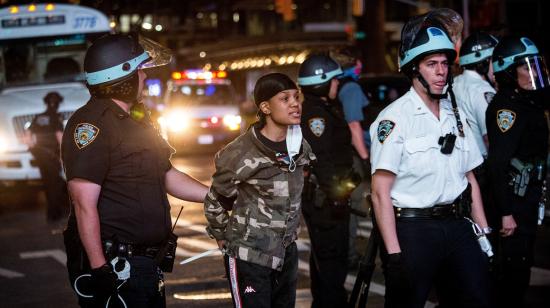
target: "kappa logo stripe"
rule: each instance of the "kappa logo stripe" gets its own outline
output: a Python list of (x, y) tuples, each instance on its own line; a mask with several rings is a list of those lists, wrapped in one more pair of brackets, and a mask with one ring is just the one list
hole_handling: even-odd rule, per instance
[(231, 290), (233, 294), (233, 298), (235, 303), (235, 307), (238, 308), (242, 308), (241, 300), (240, 295), (237, 276), (237, 272), (236, 259), (233, 257), (228, 257), (228, 261), (230, 278)]

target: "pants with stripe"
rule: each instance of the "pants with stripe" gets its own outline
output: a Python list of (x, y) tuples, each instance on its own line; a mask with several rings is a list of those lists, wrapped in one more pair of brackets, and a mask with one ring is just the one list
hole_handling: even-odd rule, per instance
[(293, 243), (286, 248), (283, 268), (281, 272), (270, 268), (245, 261), (228, 256), (224, 256), (225, 267), (230, 286), (234, 307), (238, 308), (245, 307), (263, 308), (272, 307), (295, 307), (298, 265), (298, 255), (296, 243)]

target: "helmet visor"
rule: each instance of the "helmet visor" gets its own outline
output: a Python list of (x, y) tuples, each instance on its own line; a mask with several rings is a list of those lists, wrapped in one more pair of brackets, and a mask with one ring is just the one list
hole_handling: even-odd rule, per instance
[(149, 58), (140, 64), (139, 68), (143, 69), (161, 66), (169, 64), (172, 61), (173, 53), (170, 49), (163, 46), (159, 43), (155, 41), (140, 35), (139, 38), (139, 43), (147, 53), (149, 56)]
[(538, 90), (550, 86), (550, 81), (547, 67), (545, 63), (544, 58), (538, 55), (530, 55), (516, 60), (519, 65), (517, 70), (518, 76), (518, 82), (521, 87), (526, 90)]

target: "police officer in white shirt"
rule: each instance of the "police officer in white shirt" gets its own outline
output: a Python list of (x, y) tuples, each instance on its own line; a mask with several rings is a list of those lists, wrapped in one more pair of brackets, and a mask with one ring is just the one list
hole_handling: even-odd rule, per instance
[[(372, 142), (371, 159), (373, 176), (372, 184), (374, 212), (386, 251), (383, 258), (386, 283), (385, 307), (424, 307), (428, 294), (438, 275), (445, 272), (458, 286), (453, 303), (460, 307), (489, 307), (488, 280), (488, 260), (481, 250), (470, 223), (459, 214), (461, 205), (472, 199), (471, 210), (467, 210), (473, 219), (483, 228), (487, 227), (478, 185), (472, 171), (483, 159), (475, 143), (472, 132), (460, 120), (460, 113), (454, 112), (452, 103), (448, 100), (446, 86), (452, 82), (450, 67), (456, 56), (453, 44), (442, 27), (423, 26), (405, 43), (403, 32), (400, 53), (400, 68), (412, 81), (412, 87), (409, 92), (383, 110), (370, 128)], [(405, 25), (404, 31), (413, 31), (414, 27)]]
[(468, 37), (461, 46), (459, 62), (460, 66), (464, 68), (464, 72), (460, 75), (456, 77), (453, 83), (453, 89), (457, 99), (457, 103), (463, 112), (465, 118), (472, 130), (478, 147), (483, 157), (487, 157), (487, 131), (485, 121), (485, 114), (488, 104), (490, 103), (496, 92), (493, 86), (494, 80), (491, 63), (492, 52), (498, 41), (494, 36), (481, 32), (477, 32)]

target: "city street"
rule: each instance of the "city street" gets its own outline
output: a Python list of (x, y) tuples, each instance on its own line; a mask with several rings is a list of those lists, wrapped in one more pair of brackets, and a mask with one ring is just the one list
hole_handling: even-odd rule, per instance
[[(2, 307), (77, 307), (76, 299), (69, 285), (64, 264), (66, 259), (61, 232), (45, 222), (45, 212), (44, 197), (40, 196), (35, 204), (27, 204), (13, 205), (14, 196), (2, 195), (0, 201), (0, 244), (2, 252), (0, 256), (0, 298)], [(179, 265), (180, 261), (197, 254), (217, 247), (215, 241), (206, 236), (202, 204), (184, 202), (171, 198), (173, 222), (182, 205), (184, 208), (176, 226), (175, 231), (179, 236), (176, 262), (173, 273), (165, 275), (168, 307), (231, 307), (231, 301), (220, 254), (211, 255), (184, 265)], [(530, 307), (550, 307), (550, 228), (548, 224), (540, 229), (536, 266), (533, 270), (529, 295)], [(297, 307), (309, 307), (311, 300), (308, 275), (309, 243), (306, 230), (302, 228), (298, 246), (300, 253)], [(181, 157), (172, 160), (175, 166), (208, 184), (214, 169), (211, 153), (199, 156)], [(383, 307), (383, 298), (384, 288), (381, 273), (378, 266), (374, 276), (368, 307)], [(363, 220), (360, 224), (358, 244), (360, 250), (364, 248), (372, 226), (369, 222)], [(350, 291), (356, 275), (350, 274), (347, 281)], [(434, 308), (435, 304), (430, 302), (425, 306)]]

